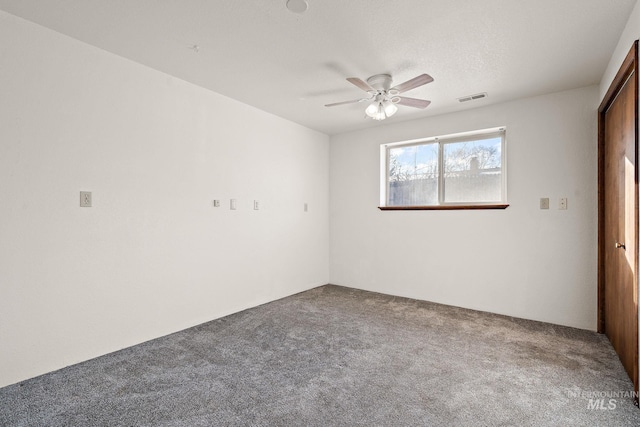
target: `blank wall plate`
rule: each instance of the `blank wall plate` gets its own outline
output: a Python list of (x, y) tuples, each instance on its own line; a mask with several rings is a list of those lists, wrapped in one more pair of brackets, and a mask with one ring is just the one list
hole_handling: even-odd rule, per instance
[(92, 194), (91, 192), (81, 191), (80, 194), (80, 207), (92, 207)]

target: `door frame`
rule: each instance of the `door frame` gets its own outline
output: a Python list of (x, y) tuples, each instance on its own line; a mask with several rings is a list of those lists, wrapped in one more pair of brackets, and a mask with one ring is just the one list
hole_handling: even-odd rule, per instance
[[(638, 255), (639, 238), (638, 233), (639, 227), (638, 200), (640, 196), (638, 189), (638, 169), (640, 165), (638, 161), (638, 93), (639, 89), (638, 84), (638, 41), (636, 40), (623, 62), (618, 72), (613, 80), (598, 109), (598, 298), (597, 321), (597, 333), (606, 333), (605, 316), (605, 269), (604, 212), (605, 191), (604, 178), (605, 160), (604, 156), (605, 140), (605, 124), (604, 120), (605, 114), (632, 73), (636, 86), (636, 92), (634, 96), (635, 104), (635, 191), (635, 215), (636, 234), (633, 241)], [(636, 378), (632, 378), (636, 395), (634, 401), (638, 406), (638, 368), (638, 347), (635, 350)], [(638, 258), (636, 256), (633, 280), (633, 288), (638, 292)], [(636, 326), (638, 321), (638, 308), (636, 304), (635, 316)]]

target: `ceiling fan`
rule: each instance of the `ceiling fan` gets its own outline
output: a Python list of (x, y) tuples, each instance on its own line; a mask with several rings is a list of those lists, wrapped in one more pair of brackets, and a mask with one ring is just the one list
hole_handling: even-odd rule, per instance
[(345, 79), (349, 82), (368, 93), (368, 97), (359, 99), (328, 104), (324, 105), (327, 107), (363, 102), (371, 102), (365, 111), (366, 115), (375, 120), (382, 120), (395, 114), (398, 109), (397, 104), (422, 109), (426, 108), (432, 101), (401, 96), (400, 94), (431, 82), (435, 79), (427, 74), (422, 74), (401, 84), (391, 87), (392, 81), (392, 77), (387, 74), (379, 74), (370, 77), (365, 81), (355, 77)]

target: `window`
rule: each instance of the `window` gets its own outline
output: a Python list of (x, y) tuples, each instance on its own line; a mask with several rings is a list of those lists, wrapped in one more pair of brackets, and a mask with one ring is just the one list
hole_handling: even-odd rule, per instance
[(415, 209), (506, 209), (506, 155), (505, 128), (494, 128), (485, 130), (382, 145), (381, 150), (381, 210)]

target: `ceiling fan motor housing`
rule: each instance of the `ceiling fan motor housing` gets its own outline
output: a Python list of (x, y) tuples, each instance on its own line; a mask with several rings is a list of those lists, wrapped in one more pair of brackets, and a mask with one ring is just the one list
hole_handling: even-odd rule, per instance
[(379, 74), (372, 76), (367, 79), (367, 83), (373, 88), (380, 92), (384, 92), (388, 91), (391, 86), (392, 80), (391, 76), (387, 74)]

